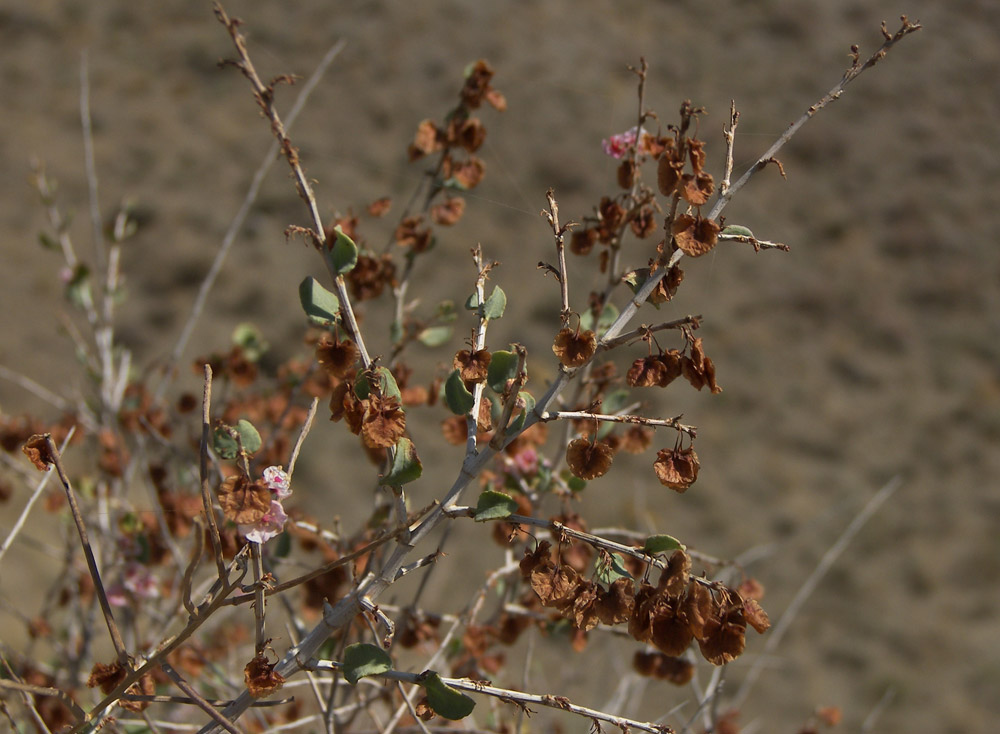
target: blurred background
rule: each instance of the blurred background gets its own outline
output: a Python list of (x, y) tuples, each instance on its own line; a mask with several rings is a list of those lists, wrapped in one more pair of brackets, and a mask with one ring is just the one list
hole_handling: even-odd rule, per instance
[[(856, 731), (877, 711), (876, 732), (987, 732), (1000, 711), (1000, 627), (997, 586), (1000, 576), (1000, 258), (995, 240), (1000, 106), (1000, 4), (982, 1), (619, 2), (290, 2), (227, 2), (228, 13), (243, 18), (252, 56), (264, 78), (289, 72), (306, 78), (338, 38), (347, 42), (292, 132), (326, 217), (360, 211), (375, 198), (392, 195), (396, 209), (364, 231), (374, 244), (389, 240), (397, 214), (421, 178), (422, 166), (407, 164), (406, 148), (418, 123), (451, 109), (465, 64), (484, 57), (493, 65), (508, 111), (485, 110), (487, 179), (468, 196), (465, 219), (439, 234), (435, 263), (418, 274), (428, 302), (466, 297), (474, 274), (468, 250), (477, 243), (504, 265), (492, 276), (510, 298), (507, 316), (490, 331), (492, 349), (516, 339), (528, 345), (532, 384), (538, 391), (556, 371), (549, 346), (558, 322), (558, 288), (534, 266), (552, 255), (551, 233), (541, 216), (546, 188), (554, 187), (563, 218), (582, 219), (615, 185), (616, 161), (602, 154), (600, 140), (636, 124), (635, 77), (625, 67), (649, 61), (646, 105), (671, 123), (685, 98), (708, 109), (699, 130), (718, 181), (724, 152), (721, 131), (732, 99), (742, 113), (734, 152), (739, 173), (842, 76), (855, 42), (865, 57), (881, 43), (880, 20), (894, 32), (903, 13), (925, 25), (805, 127), (779, 155), (788, 179), (772, 168), (755, 177), (726, 210), (727, 221), (791, 246), (788, 254), (728, 244), (685, 266), (686, 278), (677, 298), (648, 320), (703, 313), (702, 335), (725, 392), (718, 397), (677, 386), (664, 394), (661, 411), (699, 426), (700, 480), (683, 498), (654, 482), (648, 453), (589, 487), (579, 509), (608, 522), (675, 534), (695, 549), (729, 559), (749, 552), (772, 621), (778, 618), (826, 551), (877, 490), (898, 475), (902, 486), (858, 535), (799, 614), (744, 707), (741, 721), (763, 731), (796, 732), (817, 705), (842, 707), (845, 731)], [(83, 257), (91, 256), (79, 107), (81, 52), (87, 50), (100, 202), (105, 218), (128, 200), (141, 226), (122, 254), (129, 300), (120, 308), (118, 339), (134, 351), (138, 373), (161, 362), (173, 347), (195, 294), (271, 140), (243, 78), (215, 64), (233, 51), (208, 2), (90, 2), (9, 0), (0, 11), (0, 75), (5, 107), (0, 119), (0, 364), (71, 398), (85, 388), (59, 317), (64, 308), (57, 255), (38, 246), (45, 214), (30, 183), (33, 159), (59, 182), (59, 205), (75, 214), (71, 232)], [(213, 293), (184, 360), (227, 347), (234, 326), (251, 320), (262, 329), (276, 363), (305, 352), (296, 286), (306, 274), (322, 275), (315, 253), (282, 233), (307, 219), (283, 164), (274, 167)], [(343, 438), (324, 422), (306, 444), (300, 500), (318, 514), (361, 517), (369, 506), (335, 471), (324, 445)], [(537, 666), (534, 688), (596, 706), (630, 666), (630, 654), (602, 654), (597, 641), (584, 655), (599, 655), (600, 665)], [(0, 409), (56, 417), (53, 408), (9, 381), (0, 380)], [(423, 461), (447, 482), (461, 453), (430, 436)], [(651, 682), (639, 709), (655, 716), (688, 695)], [(25, 579), (0, 577), (0, 598), (30, 608)], [(727, 674), (731, 691), (768, 639), (750, 637), (747, 652)], [(575, 306), (583, 309), (590, 263), (574, 262)], [(20, 548), (17, 567), (44, 575), (45, 557)], [(177, 390), (199, 391), (198, 377), (184, 369)], [(22, 488), (3, 511), (11, 518), (27, 498)], [(429, 480), (414, 491), (421, 500), (440, 494)], [(0, 628), (8, 638), (21, 624), (5, 613)], [(426, 351), (428, 373), (450, 354)], [(281, 89), (278, 104), (287, 110), (297, 91)], [(489, 549), (481, 567), (495, 564), (501, 550)], [(374, 350), (386, 349), (387, 333), (376, 332)], [(625, 253), (641, 267), (649, 252)]]

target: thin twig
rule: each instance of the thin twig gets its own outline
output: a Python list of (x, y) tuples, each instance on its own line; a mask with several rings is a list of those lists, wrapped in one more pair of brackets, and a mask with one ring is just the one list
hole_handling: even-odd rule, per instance
[(559, 222), (558, 205), (554, 195), (554, 190), (550, 188), (546, 193), (546, 197), (549, 207), (548, 211), (543, 211), (541, 215), (546, 218), (552, 229), (557, 252), (558, 264), (557, 276), (560, 285), (561, 303), (560, 318), (562, 327), (568, 326), (571, 312), (569, 303), (568, 280), (565, 251), (565, 235), (572, 223), (561, 226)]
[[(280, 144), (281, 152), (291, 168), (298, 192), (309, 210), (313, 226), (312, 235), (319, 251), (325, 253), (326, 235), (319, 209), (311, 184), (302, 167), (296, 150), (288, 136), (286, 128), (273, 103), (274, 93), (274, 83), (265, 86), (258, 75), (247, 51), (245, 39), (239, 31), (239, 21), (228, 16), (220, 3), (215, 2), (214, 9), (216, 16), (226, 28), (239, 56), (239, 60), (233, 63), (251, 83), (258, 104), (266, 117), (270, 120), (272, 132)], [(371, 359), (353, 311), (349, 292), (342, 274), (337, 273), (330, 258), (324, 255), (323, 259), (334, 282), (344, 326), (358, 348), (363, 368), (368, 369), (371, 365)], [(280, 81), (291, 81), (287, 77)]]
[[(439, 676), (441, 681), (447, 686), (470, 693), (494, 697), (506, 703), (511, 703), (517, 706), (539, 705), (561, 710), (589, 719), (593, 722), (603, 721), (618, 727), (624, 731), (631, 729), (649, 732), (653, 734), (674, 734), (672, 727), (617, 716), (593, 709), (573, 704), (567, 697), (544, 694), (531, 694), (515, 690), (496, 687), (479, 680)], [(386, 679), (416, 684), (420, 682), (422, 674), (410, 673), (399, 671), (389, 671), (378, 676)], [(317, 661), (315, 665), (319, 669), (337, 669), (341, 664), (330, 661)]]
[[(256, 201), (264, 179), (277, 159), (281, 146), (276, 140), (271, 146), (255, 172), (239, 209), (229, 225), (213, 261), (200, 286), (188, 318), (167, 362), (164, 378), (157, 387), (155, 398), (161, 399), (177, 373), (177, 367), (204, 309), (208, 296), (214, 285), (225, 261), (249, 213)], [(332, 63), (346, 45), (346, 41), (340, 39), (326, 53), (302, 88), (285, 121), (286, 131), (290, 130), (309, 98)]]
[(221, 583), (226, 577), (226, 566), (223, 558), (221, 538), (216, 518), (212, 499), (209, 472), (209, 457), (208, 452), (211, 439), (211, 420), (210, 416), (211, 408), (212, 370), (210, 365), (206, 363), (203, 372), (204, 376), (203, 389), (202, 416), (202, 429), (200, 447), (199, 464), (201, 496), (217, 567), (218, 577)]
[(290, 483), (292, 478), (299, 453), (306, 437), (311, 429), (313, 423), (317, 413), (319, 398), (313, 398), (305, 420), (301, 428), (297, 439), (289, 460), (287, 473)]
[(894, 34), (890, 35), (886, 30), (884, 22), (882, 26), (884, 42), (869, 58), (864, 64), (860, 63), (857, 46), (852, 46), (853, 64), (844, 74), (841, 80), (822, 98), (806, 110), (744, 174), (723, 193), (720, 188), (719, 197), (708, 215), (709, 219), (715, 220), (731, 199), (749, 180), (753, 175), (775, 159), (777, 153), (795, 134), (798, 130), (821, 109), (841, 96), (845, 88), (862, 73), (873, 66), (887, 54), (891, 47), (907, 35), (922, 28), (919, 22), (911, 23), (904, 14), (901, 18), (901, 28)]
[(603, 414), (586, 411), (546, 411), (540, 419), (541, 423), (556, 420), (593, 420), (654, 427), (670, 427), (693, 438), (697, 437), (697, 427), (680, 423), (680, 417), (660, 419), (633, 415), (621, 415)]
[(50, 434), (44, 434), (45, 441), (48, 451), (65, 491), (71, 512), (77, 528), (81, 544), (107, 626), (119, 662), (126, 667), (129, 663), (129, 656), (114, 617), (93, 551), (82, 513), (78, 504), (75, 492), (62, 464), (61, 455)]
[(90, 113), (88, 52), (86, 48), (81, 51), (80, 76), (80, 110), (84, 150), (85, 166), (88, 190), (91, 225), (95, 251), (97, 271), (105, 272), (106, 256), (104, 245), (103, 226), (100, 210), (98, 192), (98, 180), (94, 155), (92, 122)]
[(167, 676), (171, 678), (175, 685), (191, 698), (192, 702), (204, 711), (230, 734), (244, 734), (241, 729), (216, 709), (213, 704), (200, 695), (171, 665), (165, 661), (161, 663), (161, 668)]
[(762, 672), (765, 664), (770, 656), (782, 641), (783, 637), (805, 603), (830, 569), (857, 534), (878, 510), (902, 484), (901, 478), (897, 476), (884, 485), (866, 504), (854, 518), (834, 544), (825, 553), (816, 567), (800, 588), (782, 615), (769, 631), (768, 638), (763, 650), (751, 666), (734, 698), (733, 705), (739, 709)]
[[(21, 513), (3, 542), (0, 546), (0, 562), (1, 564), (4, 556), (23, 527), (30, 512), (33, 506), (39, 498), (50, 480), (52, 474), (47, 472), (37, 484)], [(75, 426), (68, 431), (60, 449), (63, 452), (75, 433)]]
[(734, 99), (731, 103), (729, 127), (723, 127), (723, 133), (726, 145), (726, 151), (724, 175), (719, 187), (720, 195), (725, 195), (730, 187), (733, 164), (735, 133), (739, 120), (739, 113), (736, 108)]

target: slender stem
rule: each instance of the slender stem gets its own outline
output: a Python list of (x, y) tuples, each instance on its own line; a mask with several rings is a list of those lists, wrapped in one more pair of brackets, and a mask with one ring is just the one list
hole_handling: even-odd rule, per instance
[[(251, 182), (238, 211), (231, 221), (213, 261), (200, 286), (188, 318), (184, 325), (167, 362), (164, 378), (157, 387), (155, 398), (161, 399), (177, 373), (177, 367), (204, 309), (207, 299), (238, 236), (249, 213), (256, 201), (264, 179), (277, 159), (281, 146), (276, 140), (271, 146), (253, 175)], [(290, 129), (329, 67), (347, 44), (341, 39), (329, 49), (301, 90), (286, 120), (286, 130)]]
[(114, 617), (100, 573), (81, 510), (77, 501), (76, 494), (62, 464), (61, 455), (50, 434), (44, 434), (48, 451), (65, 491), (72, 515), (77, 528), (81, 544), (89, 570), (108, 629), (110, 637), (120, 663), (124, 666), (129, 665), (129, 656)]
[(230, 734), (243, 734), (242, 729), (217, 711), (213, 704), (204, 698), (170, 665), (164, 661), (161, 665), (161, 669), (174, 683), (177, 687), (190, 697), (191, 701), (204, 711)]
[[(53, 474), (47, 472), (37, 484), (21, 513), (6, 537), (0, 545), (0, 564), (7, 551), (11, 546), (24, 525), (31, 510), (50, 480)], [(75, 426), (69, 430), (60, 448), (60, 451), (64, 450), (75, 433)]]
[(210, 413), (211, 405), (212, 371), (211, 367), (207, 362), (204, 366), (203, 396), (202, 411), (202, 429), (199, 461), (200, 483), (202, 501), (216, 562), (219, 580), (223, 581), (226, 577), (226, 568), (222, 552), (222, 544), (213, 504), (209, 474), (209, 456), (208, 452), (211, 439), (211, 424)]
[(884, 485), (866, 504), (854, 518), (834, 544), (825, 553), (816, 567), (800, 588), (780, 618), (769, 631), (768, 638), (763, 650), (750, 668), (734, 698), (733, 705), (739, 708), (746, 699), (763, 670), (764, 665), (781, 642), (788, 629), (802, 607), (815, 590), (823, 578), (854, 538), (877, 511), (895, 492), (902, 484), (901, 478), (897, 476)]

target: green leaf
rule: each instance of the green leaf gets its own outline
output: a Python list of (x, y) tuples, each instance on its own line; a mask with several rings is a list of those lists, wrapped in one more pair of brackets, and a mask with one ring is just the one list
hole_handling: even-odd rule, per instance
[(233, 343), (241, 348), (246, 358), (252, 362), (257, 362), (263, 354), (267, 352), (270, 346), (259, 329), (253, 323), (245, 322), (238, 325), (234, 330), (231, 339)]
[(464, 304), (464, 308), (468, 310), (475, 310), (479, 308), (480, 302), (479, 300), (478, 291), (474, 291), (466, 300)]
[(748, 227), (737, 225), (727, 225), (720, 233), (721, 235), (742, 236), (742, 237), (755, 238), (752, 232)]
[(608, 302), (604, 307), (599, 317), (595, 323), (592, 311), (589, 309), (580, 316), (580, 328), (583, 330), (590, 330), (599, 335), (605, 331), (612, 325), (619, 314), (617, 307), (612, 303)]
[(598, 580), (605, 585), (609, 585), (620, 578), (631, 578), (631, 576), (623, 566), (621, 557), (617, 554), (609, 554), (606, 556), (602, 556), (595, 565), (595, 570)]
[(390, 343), (395, 346), (400, 344), (403, 338), (403, 328), (401, 322), (394, 319), (390, 325)]
[(253, 454), (260, 450), (262, 443), (261, 437), (259, 433), (252, 423), (244, 419), (240, 419), (237, 425), (237, 431), (239, 432), (244, 450), (249, 454)]
[(230, 432), (231, 428), (227, 426), (217, 426), (213, 432), (213, 449), (222, 459), (229, 460), (235, 459), (238, 454), (238, 444), (235, 438)]
[(575, 475), (570, 474), (566, 481), (567, 485), (572, 492), (577, 493), (581, 492), (587, 487), (587, 481), (575, 476)]
[(422, 465), (416, 451), (415, 447), (410, 439), (403, 437), (396, 444), (392, 464), (389, 471), (381, 480), (381, 484), (393, 487), (400, 487), (419, 478), (422, 473)]
[[(650, 275), (650, 268), (643, 268), (630, 272), (622, 279), (629, 287), (633, 294), (637, 293), (648, 279)], [(661, 304), (655, 302), (651, 304), (658, 310)]]
[(495, 286), (492, 292), (483, 305), (483, 317), (490, 320), (500, 319), (503, 315), (507, 301), (505, 293), (499, 286)]
[[(612, 392), (603, 399), (601, 408), (601, 412), (612, 415), (616, 414), (627, 406), (631, 399), (631, 395), (629, 391), (625, 389), (620, 389)], [(597, 436), (598, 440), (605, 438), (615, 428), (616, 424), (609, 422), (601, 422), (599, 427)]]
[(352, 270), (356, 265), (358, 258), (358, 248), (351, 238), (344, 234), (340, 225), (338, 225), (333, 229), (336, 236), (336, 240), (332, 247), (329, 255), (335, 271), (339, 276)]
[(533, 396), (529, 393), (525, 391), (518, 392), (518, 397), (523, 403), (525, 407), (521, 413), (516, 418), (511, 421), (509, 431), (517, 431), (521, 429), (527, 417), (534, 409), (536, 402)]
[(493, 351), (487, 374), (487, 383), (498, 395), (503, 393), (508, 381), (516, 377), (518, 360), (517, 355), (509, 351), (499, 350), (494, 352)]
[(642, 549), (644, 553), (652, 554), (656, 554), (679, 549), (683, 550), (687, 547), (677, 539), (672, 536), (663, 534), (648, 536)]
[(441, 346), (448, 342), (453, 333), (453, 326), (434, 326), (426, 328), (419, 333), (416, 339), (426, 346), (431, 348)]
[(517, 502), (507, 494), (491, 490), (486, 490), (479, 496), (476, 508), (476, 512), (473, 517), (474, 521), (479, 522), (505, 518), (516, 512), (518, 508)]
[(302, 281), (299, 287), (300, 302), (308, 318), (315, 324), (326, 327), (338, 319), (340, 305), (339, 300), (335, 294), (327, 290), (313, 277), (309, 276)]
[(456, 721), (462, 719), (471, 714), (475, 706), (475, 701), (459, 691), (445, 684), (437, 673), (433, 671), (426, 671), (417, 678), (417, 683), (425, 689), (428, 703), (431, 709), (440, 716), (446, 719)]
[(445, 400), (450, 410), (457, 415), (464, 415), (469, 413), (473, 407), (474, 401), (473, 396), (465, 386), (460, 374), (459, 370), (455, 369), (450, 375), (445, 384)]
[(351, 685), (356, 685), (361, 678), (385, 673), (392, 670), (392, 661), (388, 653), (376, 646), (368, 643), (356, 643), (348, 646), (344, 651), (343, 664), (344, 676)]
[[(382, 395), (388, 397), (394, 397), (401, 401), (401, 394), (394, 377), (388, 369), (382, 366), (375, 368), (374, 373)], [(367, 399), (371, 391), (368, 374), (360, 372), (354, 387), (355, 395), (361, 400)]]

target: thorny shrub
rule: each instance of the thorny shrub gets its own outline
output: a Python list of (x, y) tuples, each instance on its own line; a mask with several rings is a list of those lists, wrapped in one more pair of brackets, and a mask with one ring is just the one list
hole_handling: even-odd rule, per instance
[[(193, 360), (205, 394), (167, 397), (175, 368), (133, 379), (126, 352), (112, 340), (117, 258), (104, 253), (101, 279), (77, 257), (51, 183), (40, 170), (37, 181), (53, 229), (42, 238), (66, 256), (66, 296), (94, 330), (84, 355), (95, 389), (90, 399), (56, 420), (4, 415), (0, 421), (0, 446), (11, 455), (21, 450), (41, 472), (55, 467), (62, 489), (45, 491), (45, 507), (74, 521), (80, 543), (68, 547), (63, 571), (40, 613), (23, 613), (28, 641), (22, 652), (3, 644), (3, 689), (20, 696), (21, 707), (2, 708), (11, 725), (83, 732), (111, 724), (196, 721), (233, 731), (262, 731), (291, 722), (324, 721), (328, 731), (364, 730), (381, 720), (411, 732), (431, 718), (462, 719), (484, 695), (495, 705), (479, 729), (512, 732), (519, 713), (549, 706), (627, 730), (672, 731), (671, 726), (584, 708), (564, 697), (493, 687), (490, 678), (519, 679), (505, 670), (506, 651), (534, 629), (583, 653), (592, 634), (616, 631), (633, 639), (635, 672), (680, 686), (692, 681), (700, 656), (712, 666), (725, 666), (745, 652), (747, 628), (767, 632), (762, 585), (727, 562), (695, 552), (670, 534), (598, 537), (579, 512), (588, 483), (611, 473), (617, 452), (651, 453), (650, 478), (681, 494), (698, 481), (697, 429), (676, 418), (643, 414), (649, 389), (723, 391), (695, 315), (624, 330), (641, 305), (651, 318), (688, 287), (680, 260), (703, 256), (724, 241), (787, 249), (725, 222), (721, 210), (754, 172), (779, 161), (773, 156), (789, 132), (738, 181), (731, 181), (736, 112), (731, 110), (721, 153), (697, 133), (705, 110), (685, 100), (672, 120), (645, 108), (646, 62), (634, 68), (640, 99), (636, 125), (603, 141), (604, 152), (619, 161), (613, 189), (579, 222), (562, 222), (552, 190), (543, 213), (555, 244), (553, 261), (538, 264), (560, 289), (559, 327), (551, 338), (559, 375), (547, 385), (530, 382), (526, 348), (488, 346), (487, 331), (508, 309), (496, 264), (474, 248), (475, 279), (463, 309), (447, 302), (423, 315), (409, 295), (419, 263), (438, 254), (447, 230), (470, 211), (462, 194), (478, 186), (488, 169), (479, 153), (487, 134), (484, 111), (503, 112), (507, 104), (485, 60), (466, 68), (456, 104), (443, 118), (420, 121), (407, 151), (411, 163), (429, 163), (421, 197), (397, 216), (390, 247), (377, 248), (370, 235), (395, 204), (382, 197), (353, 214), (322, 223), (312, 188), (275, 106), (276, 86), (294, 79), (259, 80), (237, 21), (215, 6), (237, 54), (224, 64), (242, 72), (278, 140), (312, 220), (286, 232), (316, 248), (327, 271), (327, 286), (308, 276), (299, 288), (310, 354), (265, 371), (260, 360), (268, 345), (254, 327), (240, 326), (231, 347)], [(328, 528), (293, 506), (294, 464), (318, 404), (373, 466), (376, 506), (368, 521), (357, 528)], [(426, 548), (430, 531), (464, 518), (478, 520), (507, 558), (470, 599), (439, 612), (420, 602), (380, 607), (375, 601), (398, 577), (458, 561)], [(426, 508), (409, 507), (405, 487), (422, 476), (417, 444), (407, 419), (417, 409), (440, 415), (442, 439), (467, 448), (455, 483)], [(355, 310), (378, 298), (393, 303), (390, 353), (370, 355)], [(806, 120), (918, 25), (907, 19), (865, 63), (853, 48), (853, 63), (837, 86), (802, 117)], [(414, 343), (442, 350), (451, 340), (464, 313), (472, 336), (437, 369), (413, 357)], [(566, 252), (595, 266), (594, 290), (570, 300)], [(264, 702), (299, 671), (310, 671), (314, 693)], [(710, 729), (738, 732), (737, 712), (713, 703)], [(95, 659), (98, 606), (115, 651), (112, 660)], [(112, 231), (111, 253), (135, 228), (124, 211)], [(803, 731), (836, 724), (840, 712), (821, 708)], [(91, 460), (69, 477), (60, 458), (66, 449)], [(143, 506), (128, 489), (147, 480), (158, 506)], [(474, 505), (458, 504), (473, 485), (481, 492)], [(419, 675), (398, 669), (397, 658), (423, 670)], [(644, 353), (625, 357), (622, 348), (636, 344)], [(215, 695), (241, 689), (237, 697), (217, 702)], [(705, 689), (702, 706), (719, 692)]]

